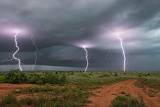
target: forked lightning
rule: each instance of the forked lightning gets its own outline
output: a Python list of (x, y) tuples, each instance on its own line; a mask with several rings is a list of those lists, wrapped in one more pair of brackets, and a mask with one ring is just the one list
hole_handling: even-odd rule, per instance
[(83, 48), (86, 53), (86, 66), (85, 71), (87, 71), (89, 63), (88, 60), (88, 52), (85, 46), (83, 46)]
[(122, 50), (124, 60), (123, 63), (123, 70), (126, 71), (126, 58), (125, 51), (123, 46), (123, 42), (121, 38), (119, 37), (119, 33), (116, 33), (116, 37), (119, 39), (121, 48)]
[(33, 71), (35, 66), (37, 62), (37, 54), (38, 48), (36, 44), (35, 43), (35, 39), (34, 41), (33, 36), (32, 34), (31, 39), (33, 44), (36, 48), (35, 53), (35, 62), (32, 68), (32, 72)]
[(18, 61), (18, 63), (20, 71), (22, 71), (21, 63), (20, 59), (16, 58), (15, 56), (19, 50), (19, 48), (17, 42), (17, 36), (19, 35), (19, 31), (17, 29), (15, 36), (14, 34), (15, 40), (15, 45), (17, 49), (13, 54), (13, 58)]

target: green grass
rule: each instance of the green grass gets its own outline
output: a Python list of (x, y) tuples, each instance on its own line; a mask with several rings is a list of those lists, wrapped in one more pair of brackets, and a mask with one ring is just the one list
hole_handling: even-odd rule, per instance
[[(20, 90), (18, 93), (14, 94), (8, 94), (2, 98), (1, 102), (0, 103), (1, 107), (3, 104), (3, 107), (17, 107), (15, 106), (22, 107), (26, 106), (35, 107), (81, 107), (85, 105), (88, 102), (87, 99), (90, 93), (88, 92), (81, 91), (81, 90), (70, 87), (64, 86), (66, 87), (50, 88), (52, 87), (46, 89), (46, 87), (43, 88), (39, 87), (32, 87)], [(21, 94), (21, 95), (24, 94), (24, 93), (29, 95), (29, 97), (27, 98), (23, 98), (19, 100), (17, 100), (15, 96), (17, 95), (17, 96)], [(37, 93), (36, 95), (32, 94), (36, 92)], [(50, 93), (46, 93), (47, 92), (51, 92)], [(44, 92), (46, 92), (45, 93), (41, 93)]]
[[(17, 102), (16, 96), (10, 93), (8, 94), (7, 94), (4, 96), (2, 98), (0, 102), (0, 107), (12, 107), (16, 107), (18, 100)], [(5, 106), (5, 105), (6, 105), (7, 106)]]
[(78, 88), (82, 90), (95, 89), (103, 85), (108, 85), (118, 82), (124, 81), (128, 79), (127, 77), (115, 77), (114, 75), (112, 76), (107, 76), (110, 74), (102, 73), (99, 74), (93, 73), (91, 76), (90, 73), (87, 73), (81, 74), (78, 73), (70, 76), (68, 76), (68, 84), (72, 85), (76, 85), (77, 87)]
[(160, 90), (160, 77), (142, 77), (144, 78), (140, 78), (139, 81), (142, 85), (146, 85), (150, 87), (155, 89)]
[(140, 88), (145, 89), (144, 83), (143, 85), (140, 81), (136, 81), (134, 85)]
[(139, 102), (134, 98), (133, 98), (129, 96), (118, 96), (110, 103), (112, 104), (111, 107), (148, 107), (142, 102), (144, 101)]

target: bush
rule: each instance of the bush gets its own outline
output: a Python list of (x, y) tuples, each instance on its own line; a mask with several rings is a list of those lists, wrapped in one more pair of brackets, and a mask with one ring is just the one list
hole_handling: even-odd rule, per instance
[(25, 73), (20, 72), (16, 74), (16, 78), (14, 82), (17, 83), (26, 83), (27, 81), (27, 77)]
[(40, 75), (41, 74), (35, 74), (37, 73), (29, 74), (28, 77), (25, 73), (21, 72), (13, 71), (9, 71), (11, 72), (7, 72), (4, 77), (3, 80), (4, 82), (9, 83), (17, 84), (22, 83), (28, 83), (39, 84), (39, 85), (48, 83), (51, 84), (62, 84), (66, 83), (67, 79), (65, 74), (59, 75), (54, 74), (52, 73), (46, 72)]
[(117, 77), (118, 75), (118, 73), (115, 73), (114, 76)]
[(36, 101), (32, 98), (26, 98), (22, 99), (18, 102), (20, 102), (20, 105), (25, 105), (30, 106), (34, 104), (35, 102), (33, 101)]
[(67, 80), (66, 75), (62, 75), (59, 79), (60, 84), (63, 84), (67, 82)]
[(47, 73), (45, 73), (42, 75), (40, 77), (41, 82), (44, 84), (48, 83), (53, 84), (62, 84), (66, 82), (67, 80), (65, 75), (63, 74), (62, 76), (56, 75), (55, 74), (46, 72)]
[(136, 100), (136, 99), (129, 96), (118, 96), (110, 103), (112, 103), (112, 107), (147, 107), (143, 102), (142, 100), (140, 103)]
[(123, 91), (121, 91), (121, 94), (125, 94), (125, 92)]
[(44, 85), (46, 83), (54, 84), (58, 84), (59, 82), (58, 76), (59, 77), (58, 75), (54, 75), (53, 73), (49, 73), (48, 72), (44, 73), (44, 74), (40, 76), (40, 80), (42, 80)]
[(8, 94), (4, 96), (3, 96), (1, 100), (0, 105), (2, 107), (2, 106), (8, 104), (6, 105), (12, 104), (16, 104), (17, 102), (17, 101), (16, 97), (12, 94)]
[(38, 74), (34, 73), (32, 75), (31, 73), (28, 77), (28, 79), (27, 83), (37, 83), (35, 84), (39, 83), (40, 77)]
[(110, 75), (106, 74), (102, 74), (98, 77), (102, 78), (105, 77), (110, 77)]
[(41, 87), (40, 89), (38, 86), (31, 86), (20, 90), (21, 93), (29, 93), (32, 92), (30, 93), (42, 92), (43, 91)]
[(15, 72), (13, 71), (9, 71), (11, 72), (6, 73), (4, 77), (4, 80), (3, 81), (7, 83), (10, 83), (15, 76)]
[(78, 75), (78, 76), (84, 77), (88, 78), (90, 76), (87, 74), (83, 73)]
[(16, 71), (11, 71), (7, 73), (6, 73), (4, 77), (4, 80), (3, 81), (7, 83), (19, 84), (20, 83), (26, 83), (27, 82), (27, 78), (26, 74), (22, 72), (16, 72), (18, 71), (14, 72)]

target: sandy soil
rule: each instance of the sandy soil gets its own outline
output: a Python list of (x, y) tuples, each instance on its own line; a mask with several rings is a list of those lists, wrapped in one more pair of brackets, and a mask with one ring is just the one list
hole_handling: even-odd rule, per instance
[(89, 107), (109, 107), (111, 105), (111, 101), (117, 96), (115, 95), (122, 95), (121, 92), (124, 91), (125, 93), (126, 94), (130, 94), (132, 97), (136, 97), (140, 102), (140, 98), (142, 98), (145, 104), (149, 107), (160, 107), (160, 91), (159, 93), (156, 89), (156, 94), (154, 96), (150, 97), (148, 93), (147, 95), (147, 90), (149, 90), (147, 87), (146, 91), (143, 90), (135, 86), (134, 85), (136, 81), (137, 80), (126, 80), (128, 81), (118, 83), (108, 86), (103, 86), (103, 87), (96, 90), (91, 91), (95, 94), (88, 99), (89, 100), (92, 102), (86, 106)]

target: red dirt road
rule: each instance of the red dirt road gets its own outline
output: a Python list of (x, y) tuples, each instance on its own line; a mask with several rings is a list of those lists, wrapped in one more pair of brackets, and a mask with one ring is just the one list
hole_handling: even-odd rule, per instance
[(157, 91), (156, 95), (153, 97), (148, 97), (150, 96), (141, 89), (135, 86), (134, 85), (136, 81), (137, 80), (129, 80), (122, 82), (118, 83), (108, 86), (103, 86), (102, 88), (95, 90), (92, 91), (94, 95), (89, 98), (88, 100), (89, 100), (92, 102), (86, 106), (89, 107), (109, 107), (111, 105), (111, 101), (117, 96), (115, 95), (122, 95), (121, 92), (123, 91), (126, 93), (124, 94), (129, 94), (133, 97), (136, 97), (140, 102), (140, 97), (142, 98), (145, 104), (149, 107), (160, 107), (160, 92)]

